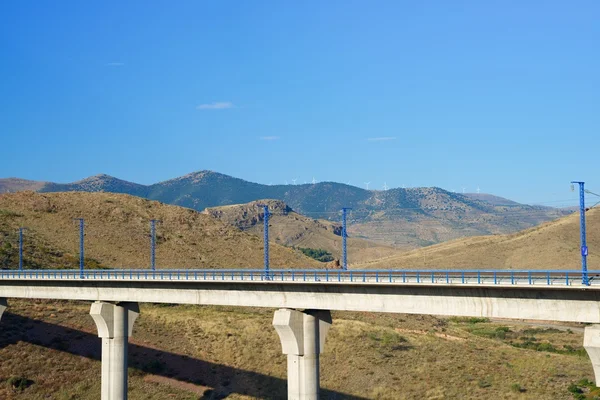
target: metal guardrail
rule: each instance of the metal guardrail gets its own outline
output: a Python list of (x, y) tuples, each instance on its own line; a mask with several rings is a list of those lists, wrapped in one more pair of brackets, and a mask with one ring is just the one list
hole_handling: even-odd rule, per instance
[[(55, 270), (0, 270), (0, 280), (118, 280), (139, 281), (143, 280), (158, 281), (207, 281), (251, 282), (255, 281), (268, 283), (287, 282), (328, 283), (413, 284), (427, 284), (500, 285), (571, 286), (587, 287), (582, 282), (582, 272), (574, 270), (535, 270), (531, 271), (513, 270), (345, 270), (271, 270), (267, 273), (263, 270), (224, 269), (184, 270), (135, 270)], [(600, 286), (600, 271), (588, 271), (590, 286)]]

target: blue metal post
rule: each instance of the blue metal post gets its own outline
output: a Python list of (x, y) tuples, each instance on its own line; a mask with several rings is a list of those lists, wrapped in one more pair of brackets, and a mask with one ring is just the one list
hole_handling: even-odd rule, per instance
[(582, 267), (582, 285), (589, 285), (589, 282), (587, 270), (587, 260), (588, 250), (586, 240), (585, 210), (584, 182), (578, 181), (573, 181), (572, 184), (577, 183), (579, 186), (580, 208), (580, 229), (581, 245)]
[(268, 234), (269, 228), (269, 216), (270, 216), (269, 212), (268, 205), (259, 204), (258, 206), (263, 207), (264, 217), (264, 261), (265, 275), (266, 279), (269, 279), (269, 232)]
[(156, 234), (156, 221), (157, 220), (153, 219), (149, 222), (151, 222), (151, 268), (154, 272), (155, 270), (155, 254)]
[(19, 270), (22, 271), (23, 269), (23, 229), (25, 228), (20, 227), (19, 230)]
[(342, 266), (343, 270), (347, 270), (348, 269), (347, 258), (347, 211), (352, 209), (350, 208), (342, 208)]
[(84, 219), (82, 218), (78, 218), (79, 223), (80, 243), (80, 250), (79, 248), (80, 256), (80, 278), (84, 279)]

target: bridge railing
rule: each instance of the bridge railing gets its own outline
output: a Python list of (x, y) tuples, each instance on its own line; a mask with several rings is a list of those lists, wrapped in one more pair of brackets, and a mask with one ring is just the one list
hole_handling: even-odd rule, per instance
[[(566, 286), (581, 285), (582, 279), (581, 271), (571, 270), (374, 270), (271, 270), (267, 273), (263, 270), (221, 269), (185, 270), (148, 270), (134, 269), (132, 270), (86, 270), (82, 272), (78, 270), (0, 270), (0, 279), (15, 280), (140, 280), (163, 281), (223, 281), (275, 283), (281, 282), (336, 283), (395, 284), (432, 284), (481, 285), (525, 285)], [(600, 271), (588, 271), (591, 286), (600, 285)]]

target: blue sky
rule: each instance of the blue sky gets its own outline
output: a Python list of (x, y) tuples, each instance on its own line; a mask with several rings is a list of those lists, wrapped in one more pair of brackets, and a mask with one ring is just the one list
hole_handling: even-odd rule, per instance
[(570, 180), (585, 180), (589, 188), (600, 192), (596, 149), (600, 148), (600, 1), (452, 1), (442, 2), (374, 1), (101, 1), (5, 1), (0, 3), (0, 128), (3, 152), (0, 176), (69, 183), (101, 172), (146, 185), (208, 168), (258, 183), (327, 180), (380, 189), (385, 182), (388, 187), (438, 186), (449, 190), (484, 191), (520, 201), (552, 205), (577, 203), (569, 188)]

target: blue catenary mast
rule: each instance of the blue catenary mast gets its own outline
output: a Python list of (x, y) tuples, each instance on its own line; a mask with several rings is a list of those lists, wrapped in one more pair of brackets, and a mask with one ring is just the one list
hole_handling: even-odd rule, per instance
[(156, 224), (157, 220), (153, 219), (150, 221), (151, 225), (151, 268), (154, 272), (155, 268), (155, 255), (156, 235)]
[(264, 204), (259, 204), (258, 207), (263, 207), (264, 217), (264, 261), (265, 275), (266, 279), (269, 279), (269, 232), (268, 234), (269, 228), (269, 218), (270, 214), (269, 213), (268, 205)]
[(347, 211), (352, 209), (350, 208), (342, 208), (342, 266), (343, 270), (347, 270), (348, 269), (347, 258)]
[(80, 255), (80, 278), (84, 279), (84, 219), (82, 218), (76, 218), (79, 222), (80, 243), (80, 247), (79, 251)]
[(584, 186), (584, 182), (578, 181), (573, 181), (572, 184), (579, 184), (580, 210), (580, 229), (581, 245), (582, 267), (582, 285), (589, 285), (589, 282), (587, 270), (587, 261), (588, 249), (586, 241), (585, 205)]
[(23, 269), (23, 232), (24, 228), (20, 227), (19, 230), (19, 270), (22, 271)]

